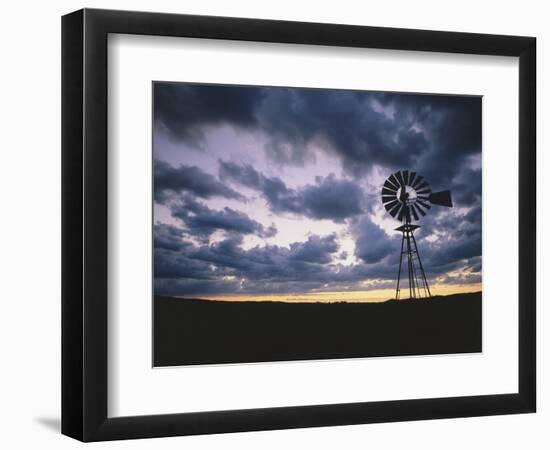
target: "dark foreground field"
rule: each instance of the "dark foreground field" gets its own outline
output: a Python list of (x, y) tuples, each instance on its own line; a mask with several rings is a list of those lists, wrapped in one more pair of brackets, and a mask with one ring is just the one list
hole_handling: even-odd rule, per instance
[(158, 366), (339, 358), (481, 352), (481, 293), (433, 297), (429, 300), (403, 300), (375, 304), (341, 303), (325, 304), (321, 303), (241, 302), (224, 302), (156, 297), (154, 313), (154, 365)]

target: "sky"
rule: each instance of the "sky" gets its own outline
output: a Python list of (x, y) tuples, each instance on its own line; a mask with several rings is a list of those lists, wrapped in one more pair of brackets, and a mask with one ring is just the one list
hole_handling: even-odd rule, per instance
[(260, 300), (299, 301), (382, 301), (394, 296), (402, 235), (394, 229), (401, 224), (384, 210), (379, 193), (386, 178), (396, 170), (409, 169), (425, 177), (433, 191), (451, 189), (454, 208), (434, 206), (421, 221), (415, 235), (432, 294), (481, 291), (481, 97), (337, 90), (154, 82), (153, 87), (154, 234), (154, 283), (156, 295), (247, 301)]

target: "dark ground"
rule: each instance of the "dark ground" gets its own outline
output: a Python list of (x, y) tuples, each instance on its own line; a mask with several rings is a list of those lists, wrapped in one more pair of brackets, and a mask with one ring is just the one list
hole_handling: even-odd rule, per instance
[(405, 300), (380, 303), (332, 303), (226, 302), (156, 297), (154, 309), (154, 366), (160, 366), (341, 358), (481, 352), (481, 293), (437, 297), (427, 300)]

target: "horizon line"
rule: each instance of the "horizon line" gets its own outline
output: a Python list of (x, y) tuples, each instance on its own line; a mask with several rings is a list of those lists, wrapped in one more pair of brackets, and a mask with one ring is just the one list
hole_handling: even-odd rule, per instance
[[(184, 300), (198, 300), (234, 303), (281, 303), (298, 304), (315, 303), (319, 304), (344, 303), (354, 304), (365, 303), (382, 303), (390, 301), (396, 301), (394, 289), (377, 290), (377, 297), (357, 297), (369, 291), (335, 292), (329, 292), (305, 294), (280, 294), (249, 296), (185, 296), (154, 294), (157, 297), (169, 297)], [(482, 288), (481, 283), (455, 290), (442, 290), (448, 292), (442, 292), (441, 288), (432, 290), (433, 295), (429, 297), (423, 297), (416, 299), (408, 297), (400, 299), (399, 301), (431, 299), (437, 297), (446, 297), (463, 294), (473, 294), (482, 293)], [(392, 291), (384, 294), (379, 291)]]

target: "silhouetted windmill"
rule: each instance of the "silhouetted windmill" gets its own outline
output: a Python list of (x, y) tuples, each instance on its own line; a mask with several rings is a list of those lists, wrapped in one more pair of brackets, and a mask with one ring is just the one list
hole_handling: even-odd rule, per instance
[(410, 298), (431, 297), (431, 294), (413, 232), (421, 226), (412, 224), (412, 220), (417, 221), (426, 214), (432, 204), (449, 207), (453, 207), (450, 190), (432, 192), (428, 182), (414, 172), (403, 170), (390, 175), (384, 183), (382, 190), (382, 201), (389, 214), (404, 224), (395, 229), (402, 233), (401, 249), (396, 292), (396, 299), (400, 300), (400, 285), (403, 255), (407, 256), (408, 277)]

